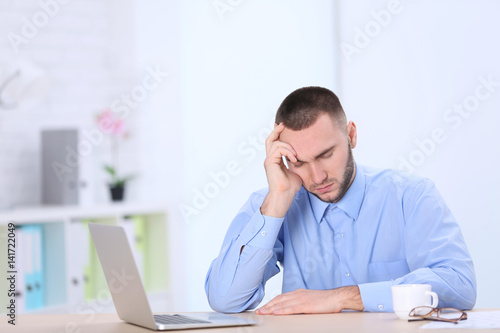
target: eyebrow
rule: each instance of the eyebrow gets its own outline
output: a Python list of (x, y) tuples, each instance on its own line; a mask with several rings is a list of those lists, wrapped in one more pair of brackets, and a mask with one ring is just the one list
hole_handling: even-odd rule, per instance
[[(324, 150), (316, 156), (315, 155), (314, 159), (317, 159), (321, 157), (329, 152), (334, 149), (336, 145), (335, 144), (330, 147)], [(305, 163), (305, 162), (298, 159), (297, 160), (296, 164), (297, 163)]]

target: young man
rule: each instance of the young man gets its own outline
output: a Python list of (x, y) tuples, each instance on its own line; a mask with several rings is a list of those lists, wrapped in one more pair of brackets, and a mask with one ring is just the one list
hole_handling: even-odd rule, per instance
[[(327, 89), (318, 87), (305, 87), (292, 92), (282, 103), (277, 112), (275, 128), (266, 140), (266, 158), (264, 162), (269, 188), (252, 194), (233, 221), (226, 235), (219, 255), (212, 263), (207, 276), (205, 288), (210, 305), (214, 310), (222, 312), (239, 312), (254, 308), (263, 300), (265, 281), (279, 272), (278, 261), (283, 269), (283, 293), (255, 312), (259, 314), (330, 313), (348, 310), (392, 312), (392, 284), (428, 283), (439, 296), (439, 307), (452, 307), (469, 310), (475, 305), (476, 291), (474, 268), (459, 227), (431, 180), (391, 170), (378, 170), (358, 165), (354, 161), (351, 149), (357, 145), (357, 129), (352, 121), (348, 122), (337, 96)], [(283, 156), (287, 159), (288, 168), (283, 162)]]

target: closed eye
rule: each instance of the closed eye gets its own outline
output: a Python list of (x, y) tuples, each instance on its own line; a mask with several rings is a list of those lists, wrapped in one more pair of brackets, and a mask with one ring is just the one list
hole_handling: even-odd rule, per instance
[(316, 156), (316, 159), (326, 159), (331, 158), (335, 150), (336, 146), (337, 145), (334, 145), (326, 149)]
[(326, 159), (330, 158), (331, 156), (332, 158), (333, 152), (334, 151), (331, 152), (328, 154), (321, 156), (321, 158)]
[(286, 160), (288, 166), (293, 166), (295, 168), (300, 168), (304, 163), (303, 161), (297, 160), (298, 161), (294, 163), (289, 160), (288, 157), (284, 157)]

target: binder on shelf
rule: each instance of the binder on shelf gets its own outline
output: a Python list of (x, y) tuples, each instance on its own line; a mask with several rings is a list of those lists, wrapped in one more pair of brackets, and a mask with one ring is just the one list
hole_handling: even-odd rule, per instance
[(142, 215), (145, 222), (143, 225), (144, 227), (145, 239), (146, 241), (144, 245), (145, 249), (145, 265), (147, 285), (148, 292), (165, 290), (168, 284), (168, 273), (167, 269), (168, 265), (168, 257), (166, 237), (167, 233), (166, 218), (163, 214)]
[(142, 244), (144, 243), (144, 238), (141, 232), (138, 228), (135, 218), (131, 217), (124, 217), (122, 220), (122, 225), (126, 233), (129, 243), (131, 246), (135, 261), (139, 271), (142, 282), (145, 278), (144, 274), (145, 272), (144, 265), (144, 253)]
[[(102, 209), (85, 211), (69, 209), (62, 214), (57, 209), (47, 208), (36, 212), (37, 221), (25, 218), (22, 212), (18, 218), (12, 218), (8, 213), (5, 221), (16, 220), (16, 312), (21, 315), (32, 312), (43, 313), (78, 311), (83, 306), (89, 306), (97, 311), (112, 310), (112, 304), (105, 278), (88, 229), (88, 223), (123, 224), (130, 239), (130, 243), (145, 286), (149, 296), (165, 299), (171, 296), (168, 289), (168, 252), (165, 238), (168, 223), (165, 212), (161, 210), (140, 207), (136, 210), (118, 206), (108, 210)], [(0, 222), (0, 249), (4, 249), (5, 255), (0, 258), (0, 267), (7, 273), (7, 225)], [(6, 290), (8, 279), (3, 279), (0, 283), (0, 290)], [(0, 301), (9, 301), (6, 292), (0, 296)], [(126, 216), (131, 215), (125, 221), (121, 221), (120, 216)]]
[(43, 243), (43, 226), (36, 224), (31, 224), (29, 225), (23, 226), (24, 235), (23, 236), (25, 247), (24, 246), (26, 256), (23, 265), (24, 265), (26, 290), (25, 295), (25, 307), (26, 311), (36, 310), (42, 308), (45, 304), (44, 299), (45, 295), (43, 263), (44, 246)]
[(149, 250), (149, 246), (148, 242), (152, 241), (148, 237), (148, 225), (146, 217), (141, 215), (137, 215), (132, 217), (134, 224), (134, 228), (136, 236), (136, 248), (142, 259), (143, 281), (146, 291), (151, 291), (151, 271), (149, 263), (151, 262), (151, 254)]
[[(7, 291), (0, 294), (0, 304), (3, 308), (0, 311), (0, 316), (4, 316), (7, 312), (8, 309), (6, 307), (9, 302), (7, 289), (8, 291), (10, 283), (6, 278), (0, 278), (0, 291)], [(0, 223), (0, 253), (8, 253), (7, 248), (8, 250), (8, 240), (7, 233), (8, 235), (7, 226)], [(7, 256), (0, 256), (0, 270), (6, 271), (8, 267), (8, 262)]]
[(68, 293), (68, 304), (71, 306), (76, 306), (85, 300), (85, 287), (88, 282), (88, 278), (86, 275), (85, 268), (88, 264), (89, 260), (89, 248), (90, 242), (87, 222), (76, 220), (69, 223), (68, 228), (66, 246), (68, 256), (67, 261), (68, 273), (67, 277)]
[[(111, 300), (110, 295), (106, 280), (99, 259), (97, 252), (91, 238), (88, 233), (89, 233), (88, 227), (87, 225), (88, 262), (84, 269), (86, 281), (85, 288), (85, 301), (90, 302), (97, 300), (99, 298), (100, 300), (105, 299)], [(89, 222), (94, 223), (98, 220), (86, 220), (85, 222)]]
[(16, 299), (16, 306), (19, 312), (20, 313), (24, 313), (26, 309), (25, 300), (26, 302), (26, 286), (25, 277), (26, 271), (25, 267), (26, 255), (26, 242), (24, 236), (24, 232), (22, 226), (17, 226), (16, 229), (16, 269), (17, 273), (16, 280), (16, 291), (15, 295)]

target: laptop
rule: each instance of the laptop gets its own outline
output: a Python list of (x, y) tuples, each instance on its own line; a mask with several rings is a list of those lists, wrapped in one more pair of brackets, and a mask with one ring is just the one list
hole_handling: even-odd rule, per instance
[(258, 322), (216, 312), (180, 314), (153, 314), (142, 282), (124, 229), (120, 226), (115, 226), (89, 223), (89, 228), (113, 301), (119, 317), (126, 322), (154, 330), (170, 330), (251, 325)]

